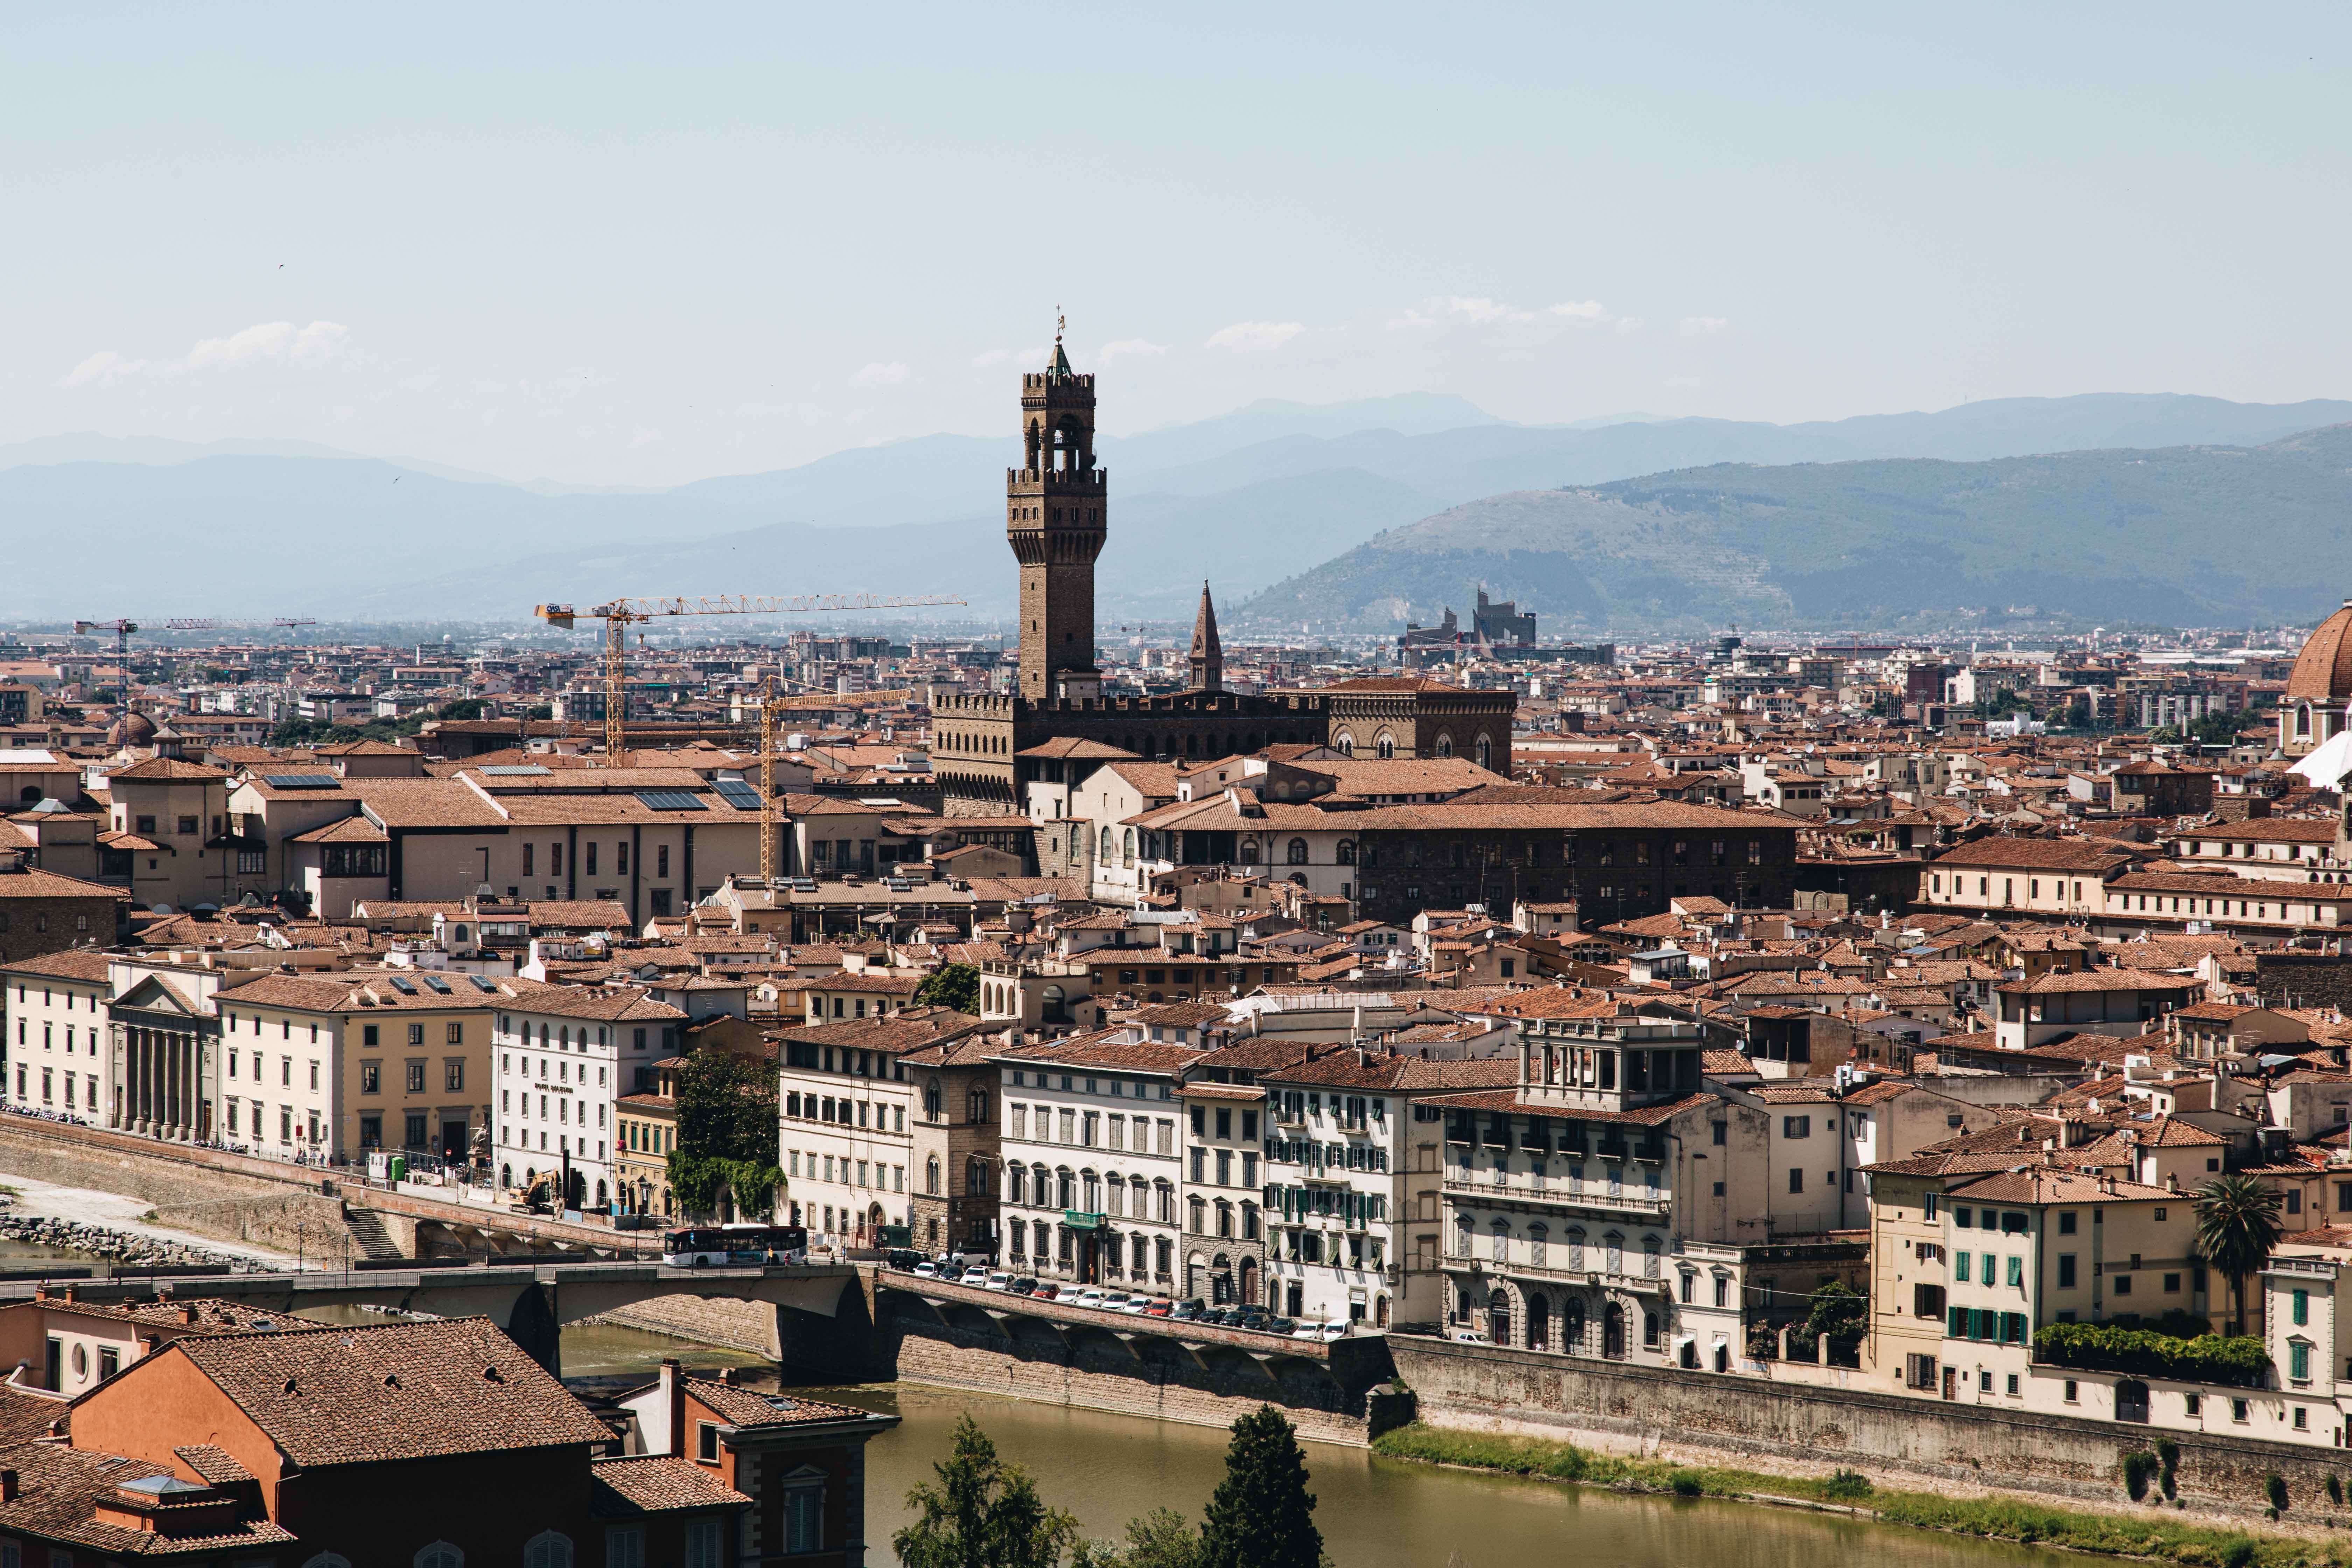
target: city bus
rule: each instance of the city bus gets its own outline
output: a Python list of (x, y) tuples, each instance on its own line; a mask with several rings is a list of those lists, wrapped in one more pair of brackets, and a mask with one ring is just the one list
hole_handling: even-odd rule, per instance
[(807, 1231), (804, 1226), (742, 1223), (675, 1230), (663, 1234), (662, 1259), (667, 1266), (680, 1268), (749, 1267), (806, 1262), (808, 1244)]

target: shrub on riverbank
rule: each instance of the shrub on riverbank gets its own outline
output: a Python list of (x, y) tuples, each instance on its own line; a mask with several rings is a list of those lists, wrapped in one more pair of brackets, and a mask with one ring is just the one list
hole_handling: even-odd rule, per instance
[(1843, 1475), (1803, 1479), (1596, 1454), (1562, 1441), (1444, 1431), (1416, 1424), (1381, 1435), (1370, 1447), (1382, 1456), (1633, 1490), (1734, 1499), (1795, 1498), (1828, 1503), (1845, 1502), (1886, 1521), (1940, 1531), (2096, 1552), (2149, 1558), (2200, 1568), (2338, 1568), (2349, 1560), (2343, 1546), (2198, 1526), (2142, 1515), (2103, 1515), (2011, 1500), (1949, 1498), (1929, 1493), (1874, 1489), (1859, 1500)]

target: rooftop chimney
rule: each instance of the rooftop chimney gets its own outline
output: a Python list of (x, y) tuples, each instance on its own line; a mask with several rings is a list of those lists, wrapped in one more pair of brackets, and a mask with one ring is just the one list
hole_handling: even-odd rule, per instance
[(660, 1380), (663, 1405), (667, 1415), (664, 1453), (673, 1457), (682, 1457), (684, 1452), (685, 1412), (680, 1363), (673, 1358), (665, 1358), (661, 1363)]

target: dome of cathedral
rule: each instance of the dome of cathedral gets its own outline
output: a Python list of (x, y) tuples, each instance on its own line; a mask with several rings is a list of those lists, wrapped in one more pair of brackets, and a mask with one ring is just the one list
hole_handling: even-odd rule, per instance
[(2352, 699), (2352, 598), (2319, 626), (2302, 647), (2288, 679), (2286, 700), (2340, 705)]
[(147, 745), (152, 741), (157, 727), (147, 717), (134, 710), (125, 710), (119, 713), (115, 722), (108, 733), (108, 744), (117, 747)]

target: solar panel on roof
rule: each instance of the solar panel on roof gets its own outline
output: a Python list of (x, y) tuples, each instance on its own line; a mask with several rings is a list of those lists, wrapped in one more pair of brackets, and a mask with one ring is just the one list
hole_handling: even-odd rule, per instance
[(413, 983), (403, 977), (392, 977), (389, 983), (395, 991), (412, 997), (418, 994)]
[(761, 796), (758, 789), (745, 782), (731, 780), (716, 781), (712, 787), (727, 804), (739, 809), (757, 811), (761, 806)]
[(340, 787), (341, 779), (331, 773), (263, 775), (263, 782), (274, 788), (292, 790), (308, 789), (329, 789)]
[(648, 809), (657, 811), (708, 810), (705, 803), (693, 792), (682, 789), (653, 789), (634, 792), (636, 799)]
[(551, 770), (542, 765), (535, 764), (483, 765), (478, 771), (484, 776), (520, 777), (525, 776), (551, 776)]

